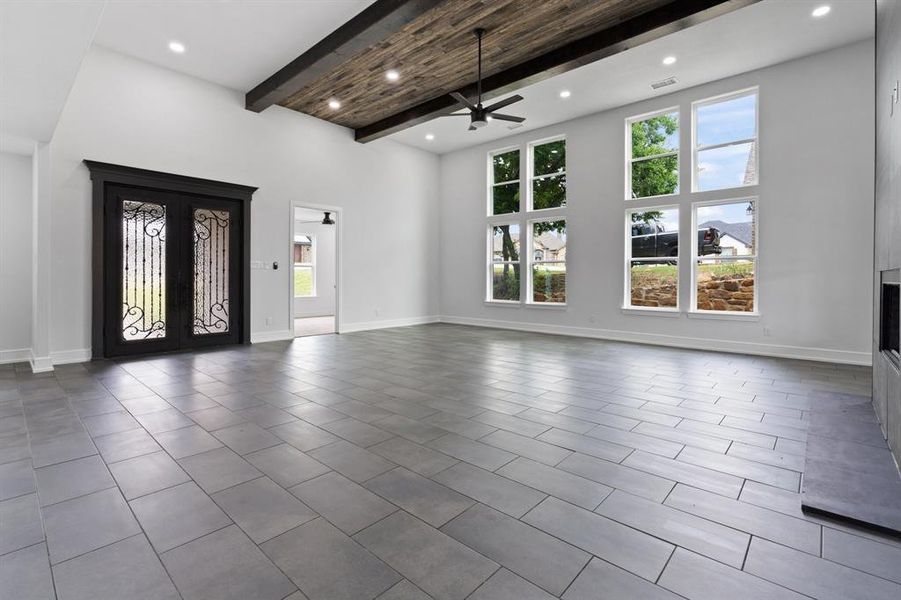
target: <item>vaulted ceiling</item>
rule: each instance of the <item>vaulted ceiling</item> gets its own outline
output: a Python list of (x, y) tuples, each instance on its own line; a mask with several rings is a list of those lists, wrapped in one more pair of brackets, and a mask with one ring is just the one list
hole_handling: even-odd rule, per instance
[[(446, 94), (456, 90), (473, 99), (477, 77), (477, 50), (473, 28), (486, 28), (483, 52), (484, 99), (496, 97), (756, 2), (750, 0), (440, 0), (377, 0), (334, 32), (246, 94), (247, 108), (259, 111), (276, 104), (355, 129), (358, 141), (371, 141), (461, 108)], [(386, 77), (387, 70), (398, 70), (399, 80), (390, 82)], [(332, 100), (340, 101), (340, 108), (329, 107)]]

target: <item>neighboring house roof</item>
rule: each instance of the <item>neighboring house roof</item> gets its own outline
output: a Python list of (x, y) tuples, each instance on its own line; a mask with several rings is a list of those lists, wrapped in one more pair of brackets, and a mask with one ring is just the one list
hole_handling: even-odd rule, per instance
[(757, 183), (757, 143), (756, 141), (752, 143), (747, 162), (743, 179), (743, 185), (751, 185)]
[(712, 220), (700, 224), (698, 228), (707, 228), (712, 227), (718, 229), (721, 233), (726, 234), (747, 246), (751, 246), (752, 236), (752, 222), (729, 223), (719, 220)]
[(566, 247), (566, 241), (555, 235), (548, 233), (544, 233), (539, 236), (536, 246), (548, 250), (558, 250)]

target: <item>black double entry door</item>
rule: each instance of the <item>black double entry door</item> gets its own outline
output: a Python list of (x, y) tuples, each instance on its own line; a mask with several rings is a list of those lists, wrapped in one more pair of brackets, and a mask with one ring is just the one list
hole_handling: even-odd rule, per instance
[(103, 333), (104, 355), (111, 356), (168, 351), (242, 342), (242, 307), (244, 292), (241, 274), (243, 205), (233, 200), (162, 190), (107, 184), (104, 195), (104, 290)]

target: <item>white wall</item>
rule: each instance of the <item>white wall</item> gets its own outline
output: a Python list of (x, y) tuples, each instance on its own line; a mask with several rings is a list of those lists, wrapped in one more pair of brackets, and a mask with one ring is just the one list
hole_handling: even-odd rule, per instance
[[(415, 322), (437, 316), (438, 300), (437, 186), (440, 160), (434, 155), (385, 140), (363, 146), (353, 141), (351, 131), (276, 106), (258, 114), (244, 110), (242, 94), (95, 47), (89, 52), (73, 87), (52, 142), (53, 188), (52, 350), (56, 353), (82, 350), (90, 347), (90, 173), (81, 162), (84, 158), (259, 187), (252, 204), (252, 261), (291, 263), (289, 206), (292, 200), (315, 198), (343, 209), (342, 330)], [(252, 328), (254, 340), (290, 336), (290, 279), (280, 270), (252, 270)], [(371, 252), (374, 240), (389, 240), (384, 252)]]
[[(707, 348), (865, 363), (870, 360), (872, 250), (873, 246), (873, 132), (874, 112), (873, 45), (871, 40), (527, 133), (495, 143), (446, 154), (441, 159), (441, 318), (448, 321)], [(690, 318), (683, 312), (676, 319), (622, 312), (624, 255), (623, 224), (625, 207), (640, 204), (624, 202), (624, 120), (628, 117), (678, 105), (681, 109), (683, 133), (681, 181), (684, 193), (674, 200), (683, 207), (681, 230), (690, 231), (690, 202), (710, 196), (689, 194), (690, 102), (752, 86), (760, 86), (760, 185), (735, 191), (735, 197), (759, 195), (759, 321), (742, 321)], [(485, 305), (486, 188), (488, 151), (560, 134), (567, 135), (568, 173), (568, 305), (564, 311), (535, 307), (501, 307)], [(689, 261), (683, 259), (680, 270), (681, 303), (684, 311), (689, 301)]]
[(24, 361), (30, 358), (31, 339), (32, 239), (32, 157), (0, 152), (0, 363)]
[(314, 270), (316, 295), (312, 297), (294, 297), (295, 318), (334, 315), (336, 308), (336, 226), (296, 221), (295, 228), (295, 236), (304, 235), (315, 236), (314, 251), (315, 259)]

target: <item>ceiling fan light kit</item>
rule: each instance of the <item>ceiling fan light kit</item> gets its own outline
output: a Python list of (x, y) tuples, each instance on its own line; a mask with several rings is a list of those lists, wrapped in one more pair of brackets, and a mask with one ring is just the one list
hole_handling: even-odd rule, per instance
[(460, 92), (453, 92), (449, 95), (469, 110), (469, 114), (452, 114), (443, 116), (469, 116), (471, 120), (469, 130), (471, 131), (483, 128), (488, 125), (488, 121), (494, 119), (522, 123), (526, 118), (494, 112), (497, 110), (523, 100), (523, 96), (515, 95), (495, 103), (487, 107), (483, 107), (482, 98), (482, 40), (486, 31), (482, 28), (475, 28), (474, 33), (478, 41), (478, 61), (477, 102), (475, 105)]

